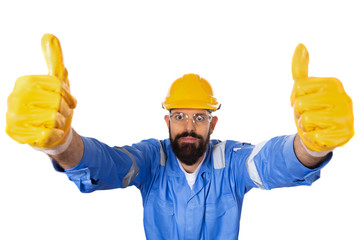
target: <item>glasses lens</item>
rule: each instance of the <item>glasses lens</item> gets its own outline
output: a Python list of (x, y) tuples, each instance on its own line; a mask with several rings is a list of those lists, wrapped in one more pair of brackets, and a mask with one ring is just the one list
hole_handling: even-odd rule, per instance
[(203, 125), (209, 123), (211, 120), (211, 115), (203, 114), (194, 114), (193, 117), (193, 122), (194, 122), (199, 125)]
[[(210, 122), (212, 118), (212, 116), (207, 114), (199, 113), (192, 115), (192, 120), (194, 124), (199, 125), (204, 125)], [(188, 115), (180, 112), (176, 112), (178, 113), (174, 113), (170, 114), (170, 119), (173, 123), (178, 124), (183, 124), (187, 123), (189, 118)]]
[(172, 113), (174, 114), (170, 114), (170, 118), (172, 122), (177, 123), (185, 123), (187, 118), (189, 117), (185, 114), (181, 113)]

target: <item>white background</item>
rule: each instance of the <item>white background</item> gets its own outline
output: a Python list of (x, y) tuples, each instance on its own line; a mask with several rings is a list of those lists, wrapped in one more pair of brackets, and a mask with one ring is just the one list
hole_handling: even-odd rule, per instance
[[(160, 106), (172, 81), (186, 73), (198, 73), (210, 82), (223, 108), (215, 114), (220, 118), (212, 138), (229, 139), (257, 143), (277, 135), (292, 134), (296, 131), (289, 99), (292, 87), (291, 60), (293, 52), (298, 43), (304, 43), (310, 54), (309, 74), (313, 76), (332, 76), (340, 79), (354, 103), (355, 127), (359, 127), (360, 13), (357, 1), (288, 1), (140, 1), (12, 1), (0, 2), (0, 75), (0, 129), (5, 129), (6, 100), (18, 77), (29, 74), (47, 74), (47, 69), (42, 55), (40, 41), (43, 33), (53, 33), (60, 39), (73, 94), (79, 100), (72, 125), (81, 135), (94, 137), (112, 146), (129, 144), (151, 137), (162, 139), (168, 134), (163, 118), (166, 113)], [(54, 172), (47, 156), (15, 142), (1, 130), (0, 181), (0, 239), (144, 239), (141, 196), (136, 188), (81, 194), (65, 175)], [(245, 199), (242, 213), (240, 239), (360, 239), (360, 190), (358, 184), (360, 163), (358, 155), (359, 139), (358, 133), (347, 145), (336, 150), (332, 162), (322, 171), (322, 178), (311, 186), (268, 191), (252, 190)]]

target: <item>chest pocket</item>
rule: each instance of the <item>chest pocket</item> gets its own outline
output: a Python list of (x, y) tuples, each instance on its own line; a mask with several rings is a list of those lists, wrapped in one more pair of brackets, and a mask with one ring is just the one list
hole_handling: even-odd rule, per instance
[[(234, 226), (236, 230), (236, 227), (239, 223), (238, 217), (239, 215), (239, 209), (236, 201), (231, 194), (227, 194), (218, 199), (217, 203), (207, 203), (205, 206), (205, 235), (214, 239), (221, 239), (218, 237), (231, 236), (234, 234)], [(226, 239), (232, 239), (231, 237)]]
[(205, 219), (208, 221), (216, 221), (223, 216), (230, 210), (234, 207), (237, 206), (236, 202), (232, 195), (233, 194), (227, 194), (222, 197), (215, 203), (207, 203), (205, 206)]
[(176, 228), (174, 211), (174, 207), (172, 203), (155, 196), (152, 193), (144, 207), (144, 225), (146, 228), (146, 234), (148, 239), (171, 239), (176, 232)]

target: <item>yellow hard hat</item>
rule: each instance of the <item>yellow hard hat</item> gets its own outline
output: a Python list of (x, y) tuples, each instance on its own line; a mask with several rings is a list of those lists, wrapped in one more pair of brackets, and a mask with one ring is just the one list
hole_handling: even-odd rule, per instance
[(163, 108), (168, 110), (176, 108), (182, 108), (205, 109), (215, 111), (219, 109), (220, 105), (217, 100), (213, 95), (213, 91), (211, 86), (208, 81), (198, 75), (194, 74), (186, 74), (179, 78), (173, 82), (166, 97), (164, 102), (162, 104)]

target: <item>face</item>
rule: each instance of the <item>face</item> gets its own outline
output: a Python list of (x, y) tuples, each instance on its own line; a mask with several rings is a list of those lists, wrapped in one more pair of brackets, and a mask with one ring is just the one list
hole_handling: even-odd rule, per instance
[(209, 116), (210, 114), (207, 110), (199, 109), (172, 109), (171, 114), (179, 117), (187, 115), (189, 120), (184, 120), (179, 123), (178, 121), (172, 121), (168, 114), (164, 118), (168, 126), (171, 144), (173, 151), (179, 160), (183, 163), (190, 166), (194, 165), (197, 162), (202, 159), (208, 147), (210, 136), (214, 129), (218, 119), (214, 116), (211, 120), (200, 124), (198, 123), (194, 123), (193, 118), (194, 114), (199, 117), (204, 116)]

